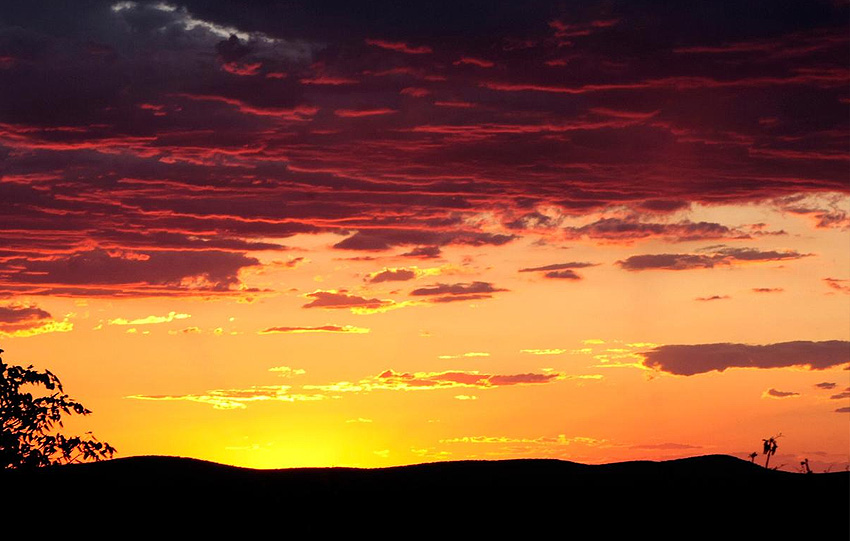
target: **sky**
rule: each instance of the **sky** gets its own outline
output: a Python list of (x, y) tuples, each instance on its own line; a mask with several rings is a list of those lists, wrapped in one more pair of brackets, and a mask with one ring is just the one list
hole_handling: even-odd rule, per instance
[(67, 431), (90, 432), (119, 449), (116, 456), (177, 455), (248, 467), (348, 466), (373, 467), (462, 459), (553, 458), (588, 463), (674, 458), (719, 453), (745, 458), (771, 436), (779, 439), (771, 464), (793, 472), (806, 457), (816, 472), (850, 466), (850, 90), (850, 10), (846, 1), (464, 1), (129, 1), (21, 2), (0, 3), (0, 340), (6, 362), (50, 369), (93, 414), (66, 422)]

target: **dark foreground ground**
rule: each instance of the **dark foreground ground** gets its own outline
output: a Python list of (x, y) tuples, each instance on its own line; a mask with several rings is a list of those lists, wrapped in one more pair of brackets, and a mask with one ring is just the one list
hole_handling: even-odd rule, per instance
[(850, 539), (850, 472), (806, 475), (774, 471), (728, 456), (716, 455), (663, 462), (633, 462), (594, 466), (551, 460), (478, 461), (450, 462), (371, 470), (342, 468), (273, 470), (242, 469), (190, 459), (167, 457), (136, 457), (91, 464), (48, 468), (32, 472), (0, 471), (0, 516), (3, 524), (18, 523), (47, 533), (34, 538), (57, 538), (73, 532), (124, 539), (131, 533), (147, 538), (172, 538), (174, 534), (246, 538), (256, 534), (277, 538), (298, 537), (407, 538), (514, 537), (522, 539), (590, 537), (609, 540), (642, 533), (653, 539), (748, 539)]

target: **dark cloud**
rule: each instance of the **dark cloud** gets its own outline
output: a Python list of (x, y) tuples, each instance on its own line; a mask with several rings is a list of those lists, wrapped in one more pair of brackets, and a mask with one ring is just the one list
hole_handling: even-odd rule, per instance
[(9, 326), (15, 326), (22, 323), (31, 323), (50, 318), (51, 316), (48, 312), (35, 306), (18, 304), (8, 304), (10, 305), (0, 306), (0, 329)]
[(356, 308), (369, 308), (373, 309), (388, 306), (393, 304), (391, 300), (369, 299), (348, 293), (344, 291), (327, 291), (317, 290), (304, 296), (313, 300), (301, 307), (306, 308), (347, 309)]
[(555, 271), (570, 269), (585, 268), (595, 266), (599, 264), (584, 262), (569, 262), (567, 263), (553, 264), (539, 267), (525, 268), (519, 270), (519, 272)]
[(661, 269), (668, 270), (687, 270), (703, 268), (711, 268), (718, 264), (717, 259), (711, 256), (696, 254), (648, 254), (642, 255), (632, 256), (622, 261), (617, 262), (624, 270), (635, 271)]
[(712, 296), (700, 297), (695, 298), (695, 300), (700, 301), (708, 301), (723, 300), (730, 299), (731, 297), (727, 295), (710, 295)]
[(366, 280), (371, 283), (378, 283), (390, 281), (408, 281), (416, 278), (416, 272), (410, 269), (402, 268), (397, 269), (388, 269), (369, 275)]
[(850, 413), (850, 407), (842, 407), (836, 409), (835, 412), (840, 413)]
[(563, 270), (561, 271), (553, 271), (547, 272), (543, 275), (547, 278), (552, 279), (582, 280), (582, 276), (571, 270)]
[(411, 291), (409, 295), (416, 296), (440, 296), (445, 295), (458, 296), (490, 294), (497, 292), (507, 291), (507, 290), (494, 287), (493, 284), (488, 282), (475, 281), (470, 283), (458, 283), (450, 284), (440, 283), (435, 285), (419, 288)]
[(777, 390), (773, 388), (768, 389), (770, 390), (765, 391), (764, 395), (774, 398), (786, 398), (800, 396), (800, 393), (796, 392), (788, 391), (783, 391)]
[(491, 245), (502, 245), (514, 239), (512, 235), (495, 234), (469, 231), (450, 231), (446, 232), (427, 230), (363, 230), (335, 244), (333, 248), (353, 250), (371, 250), (378, 251), (387, 250), (395, 246), (418, 245), (425, 244), (435, 246), (441, 246), (453, 244), (474, 246)]
[(525, 268), (519, 270), (519, 272), (544, 272), (544, 277), (551, 279), (581, 280), (582, 276), (577, 273), (572, 269), (596, 266), (598, 264), (583, 262), (567, 262), (569, 263), (553, 264), (539, 267)]
[[(185, 276), (206, 276), (213, 289), (235, 285), (235, 272), (252, 261), (250, 251), (283, 249), (275, 240), (303, 233), (332, 232), (349, 235), (336, 248), (381, 251), (403, 246), (406, 257), (437, 258), (443, 246), (499, 246), (516, 238), (478, 225), (483, 214), (520, 236), (530, 229), (564, 228), (555, 216), (631, 210), (641, 215), (605, 219), (565, 230), (568, 236), (613, 242), (657, 238), (668, 240), (729, 239), (773, 233), (709, 222), (672, 221), (671, 213), (704, 204), (776, 201), (777, 207), (824, 228), (847, 228), (847, 213), (836, 199), (818, 203), (799, 194), (847, 193), (846, 90), (850, 77), (846, 2), (719, 1), (698, 8), (638, 2), (437, 2), (288, 3), (183, 1), (179, 2), (0, 2), (0, 144), (2, 160), (0, 258), (28, 267), (48, 265), (47, 255), (80, 253), (82, 247), (167, 254), (152, 259), (187, 268), (143, 276), (140, 283), (172, 290)], [(667, 260), (623, 262), (624, 268), (705, 268), (747, 260), (753, 253), (667, 254)], [(34, 274), (7, 272), (1, 277), (4, 290), (31, 286)], [(146, 264), (104, 263), (128, 278)], [(229, 263), (224, 255), (175, 255), (182, 252), (231, 252)], [(829, 286), (844, 292), (847, 286), (836, 279)]]
[[(260, 264), (257, 259), (238, 253), (215, 251), (111, 251), (97, 249), (65, 255), (50, 256), (36, 259), (14, 258), (6, 260), (6, 267), (0, 271), (0, 285), (23, 287), (30, 294), (67, 292), (84, 294), (88, 288), (95, 293), (99, 290), (98, 286), (108, 286), (116, 295), (127, 294), (166, 294), (224, 292), (230, 291), (239, 283), (238, 274), (241, 269)], [(62, 286), (75, 286), (68, 289)]]
[(52, 318), (50, 313), (32, 304), (18, 303), (11, 303), (0, 306), (0, 336), (24, 337), (53, 332), (67, 332), (73, 329), (73, 324), (69, 322), (67, 317), (62, 321), (57, 321)]
[(231, 62), (239, 60), (246, 56), (252, 52), (252, 48), (248, 45), (240, 41), (240, 39), (235, 35), (231, 35), (228, 39), (218, 42), (215, 47), (216, 52), (222, 61), (227, 62)]
[(632, 271), (653, 270), (686, 270), (712, 268), (719, 266), (727, 266), (742, 262), (758, 262), (779, 261), (799, 259), (813, 255), (790, 250), (781, 252), (772, 250), (767, 251), (751, 248), (733, 248), (722, 246), (714, 247), (706, 253), (682, 254), (651, 254), (632, 256), (617, 263), (626, 270)]
[(753, 288), (752, 291), (756, 293), (779, 293), (784, 291), (784, 289), (782, 288)]
[(441, 253), (441, 249), (437, 246), (419, 246), (408, 252), (401, 254), (402, 256), (407, 257), (426, 259), (431, 259), (440, 257)]
[(604, 218), (585, 226), (564, 228), (568, 238), (586, 238), (628, 242), (639, 239), (656, 238), (662, 238), (676, 242), (725, 239), (745, 239), (750, 237), (747, 233), (717, 223), (684, 221), (676, 223), (653, 223), (640, 221), (635, 217), (625, 219), (619, 218)]
[(837, 385), (836, 383), (832, 382), (820, 382), (822, 383), (815, 384), (815, 387), (819, 389), (823, 389), (828, 390), (834, 389)]
[(834, 340), (821, 342), (799, 341), (762, 345), (754, 345), (727, 343), (687, 345), (669, 345), (661, 346), (644, 353), (644, 364), (648, 367), (673, 374), (687, 376), (709, 372), (714, 370), (723, 371), (729, 368), (776, 368), (796, 366), (805, 366), (812, 370), (819, 370), (850, 363), (850, 342)]

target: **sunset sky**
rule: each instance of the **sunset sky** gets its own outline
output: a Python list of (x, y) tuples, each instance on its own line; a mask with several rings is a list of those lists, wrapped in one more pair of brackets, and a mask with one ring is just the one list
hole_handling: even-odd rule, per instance
[(118, 449), (117, 457), (163, 453), (252, 467), (337, 466), (375, 467), (443, 460), (547, 457), (590, 463), (722, 453), (743, 458), (781, 432), (773, 464), (794, 472), (805, 457), (816, 471), (844, 469), (850, 461), (850, 12), (847, 0), (667, 2), (623, 1), (222, 1), (13, 1), (0, 2), (0, 337), (5, 362), (51, 369), (94, 414), (65, 423), (69, 432), (92, 432)]

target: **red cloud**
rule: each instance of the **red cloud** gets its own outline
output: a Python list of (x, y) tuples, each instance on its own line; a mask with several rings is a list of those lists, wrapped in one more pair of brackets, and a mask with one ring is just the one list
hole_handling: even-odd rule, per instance
[(334, 111), (334, 114), (339, 117), (346, 118), (356, 118), (374, 116), (379, 116), (396, 113), (398, 111), (386, 108), (379, 109), (358, 110), (346, 109), (338, 109)]
[(494, 62), (473, 57), (465, 57), (467, 56), (461, 58), (453, 63), (455, 65), (472, 65), (484, 68), (492, 68), (495, 64)]
[(377, 39), (366, 39), (365, 42), (370, 45), (389, 50), (416, 55), (433, 53), (433, 51), (430, 47), (424, 46), (413, 47), (403, 42), (395, 42)]

